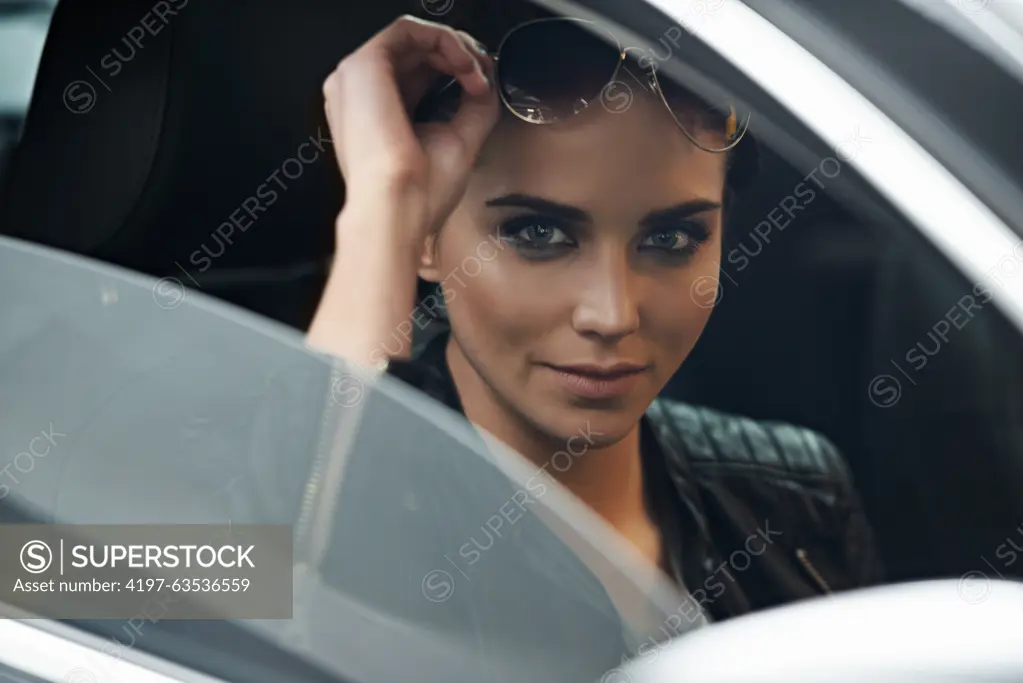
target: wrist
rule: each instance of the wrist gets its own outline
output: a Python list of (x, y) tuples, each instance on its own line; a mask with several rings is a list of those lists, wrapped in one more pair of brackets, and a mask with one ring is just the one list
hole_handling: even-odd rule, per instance
[(426, 213), (413, 203), (393, 199), (383, 198), (373, 202), (348, 202), (335, 220), (336, 255), (368, 253), (374, 254), (389, 253), (402, 261), (415, 263), (422, 247), (422, 235), (426, 234)]

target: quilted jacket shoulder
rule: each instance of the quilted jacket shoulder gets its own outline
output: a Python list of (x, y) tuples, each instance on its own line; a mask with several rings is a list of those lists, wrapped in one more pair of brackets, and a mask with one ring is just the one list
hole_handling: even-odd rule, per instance
[(873, 530), (863, 510), (849, 467), (834, 443), (817, 431), (778, 421), (763, 421), (660, 398), (647, 411), (648, 422), (663, 450), (666, 473), (689, 512), (690, 538), (703, 536), (716, 548), (733, 549), (757, 530), (758, 521), (770, 520), (785, 530), (782, 538), (773, 545), (770, 561), (766, 556), (756, 566), (774, 578), (754, 578), (752, 569), (742, 577), (750, 607), (767, 607), (802, 595), (792, 576), (806, 573), (826, 592), (880, 583), (884, 573), (875, 546)]
[(680, 445), (682, 452), (669, 453), (670, 458), (686, 457), (688, 466), (696, 473), (723, 471), (738, 473), (745, 471), (758, 476), (780, 475), (804, 480), (823, 479), (847, 485), (851, 484), (847, 466), (835, 445), (819, 432), (780, 421), (762, 421), (667, 399), (658, 399), (650, 408), (648, 416), (661, 442)]

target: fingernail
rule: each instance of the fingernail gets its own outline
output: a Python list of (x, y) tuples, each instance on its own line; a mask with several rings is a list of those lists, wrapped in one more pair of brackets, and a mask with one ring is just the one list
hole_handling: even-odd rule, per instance
[(488, 52), (484, 44), (479, 41), (474, 39), (474, 44), (476, 49), (481, 55), (488, 56)]

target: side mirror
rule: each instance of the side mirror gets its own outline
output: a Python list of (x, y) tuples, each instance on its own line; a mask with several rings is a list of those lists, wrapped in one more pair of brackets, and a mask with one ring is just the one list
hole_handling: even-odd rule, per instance
[(966, 683), (1023, 681), (1023, 582), (992, 581), (975, 571), (958, 580), (924, 581), (860, 590), (772, 609), (699, 630), (646, 654), (607, 678), (606, 683), (826, 683)]

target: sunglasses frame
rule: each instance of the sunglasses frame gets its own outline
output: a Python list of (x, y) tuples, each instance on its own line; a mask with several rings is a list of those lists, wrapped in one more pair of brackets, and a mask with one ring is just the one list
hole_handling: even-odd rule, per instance
[[(519, 113), (509, 101), (500, 85), (500, 55), (509, 39), (517, 32), (535, 24), (547, 22), (575, 22), (595, 27), (592, 32), (603, 32), (614, 40), (618, 55), (618, 62), (610, 78), (600, 91), (600, 97), (608, 86), (618, 81), (618, 74), (623, 69), (638, 83), (656, 93), (678, 127), (690, 142), (702, 150), (713, 153), (724, 153), (735, 147), (743, 138), (748, 130), (752, 112), (747, 113), (745, 121), (740, 124), (741, 133), (730, 144), (722, 148), (710, 148), (699, 142), (678, 119), (667, 100), (657, 77), (655, 68), (651, 68), (647, 75), (649, 82), (644, 84), (641, 79), (631, 72), (625, 64), (630, 50), (645, 51), (640, 47), (622, 47), (621, 42), (611, 31), (591, 20), (569, 17), (547, 17), (527, 21), (512, 28), (502, 39), (496, 51), (487, 53), (495, 63), (495, 78), (500, 99), (505, 108), (522, 121), (536, 125), (546, 125), (554, 121), (539, 121), (531, 119)], [(590, 102), (587, 101), (584, 107), (572, 115), (577, 115), (589, 108)]]

